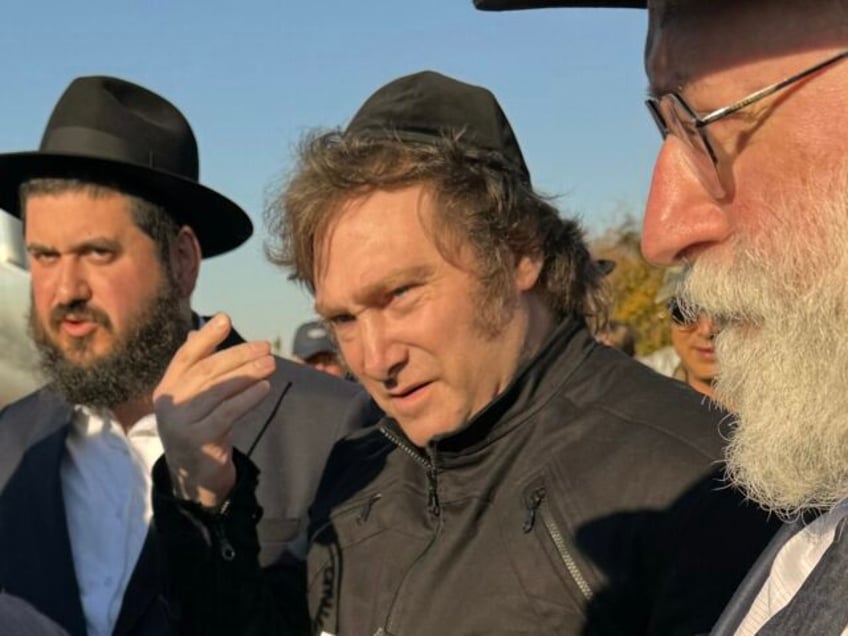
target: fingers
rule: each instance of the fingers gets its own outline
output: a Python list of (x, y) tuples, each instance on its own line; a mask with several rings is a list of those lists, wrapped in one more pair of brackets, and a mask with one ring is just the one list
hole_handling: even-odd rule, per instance
[(232, 326), (229, 316), (223, 313), (218, 313), (198, 330), (190, 332), (186, 341), (180, 348), (168, 367), (165, 376), (177, 374), (181, 374), (188, 368), (211, 355), (230, 333)]
[(217, 352), (187, 368), (178, 376), (164, 380), (160, 385), (160, 389), (169, 389), (176, 402), (195, 396), (205, 402), (218, 403), (243, 390), (248, 386), (271, 375), (275, 368), (274, 358), (270, 354), (270, 345), (266, 342), (252, 342), (239, 345)]
[(270, 343), (261, 341), (241, 344), (216, 352), (215, 349), (226, 336), (230, 328), (229, 319), (223, 314), (218, 314), (199, 331), (192, 333), (171, 362), (154, 394), (154, 402), (167, 395), (174, 406), (185, 406), (181, 419), (195, 422), (205, 417), (220, 404), (259, 381), (269, 377), (275, 369), (275, 361), (270, 352)]
[(226, 495), (235, 475), (231, 459), (232, 442), (231, 435), (233, 423), (257, 405), (271, 390), (267, 378), (274, 372), (275, 364), (268, 342), (244, 343), (218, 351), (219, 345), (225, 340), (231, 329), (229, 317), (219, 313), (199, 330), (191, 333), (170, 364), (154, 394), (154, 406), (160, 435), (178, 495), (196, 500), (214, 501)]
[[(273, 373), (276, 366), (274, 359), (267, 351), (267, 346), (261, 347), (266, 343), (251, 343), (247, 351), (224, 351), (219, 359), (217, 354), (202, 364), (208, 363), (209, 368), (197, 371), (200, 377), (195, 379), (196, 385), (193, 391), (198, 395), (206, 394), (207, 402), (224, 405), (225, 401), (235, 404), (231, 399), (245, 391), (255, 387)], [(197, 414), (202, 417), (206, 414)]]
[(275, 361), (262, 343), (251, 343), (219, 352), (188, 370), (182, 375), (162, 382), (154, 393), (154, 404), (160, 426), (185, 426), (202, 425), (207, 418), (231, 423), (258, 403), (268, 393), (269, 385), (266, 380), (275, 370)]
[(183, 433), (191, 436), (193, 445), (204, 444), (216, 441), (228, 435), (235, 421), (244, 415), (261, 402), (270, 393), (270, 382), (263, 380), (248, 385), (238, 392), (234, 392), (228, 397), (212, 403), (214, 407), (201, 414), (196, 414), (192, 417), (186, 418), (182, 425), (186, 428)]

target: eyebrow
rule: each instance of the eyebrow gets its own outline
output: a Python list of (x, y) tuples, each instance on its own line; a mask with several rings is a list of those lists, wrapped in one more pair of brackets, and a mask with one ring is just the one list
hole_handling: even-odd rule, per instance
[[(386, 292), (406, 283), (424, 280), (432, 276), (434, 268), (428, 264), (391, 272), (378, 280), (368, 284), (353, 294), (354, 300), (357, 304), (367, 305), (384, 296)], [(316, 300), (314, 306), (315, 310), (319, 315), (327, 317), (342, 311), (329, 304), (324, 304)]]
[[(110, 238), (101, 236), (88, 239), (74, 244), (66, 251), (70, 253), (78, 253), (93, 249), (105, 249), (117, 252), (121, 250), (121, 245), (117, 240)], [(54, 252), (58, 253), (62, 251), (55, 247), (36, 242), (31, 242), (26, 245), (27, 252)]]
[(683, 79), (681, 75), (677, 75), (672, 81), (666, 81), (658, 83), (649, 82), (645, 90), (646, 97), (658, 99), (664, 95), (671, 93), (675, 93), (680, 94), (684, 89), (687, 82)]

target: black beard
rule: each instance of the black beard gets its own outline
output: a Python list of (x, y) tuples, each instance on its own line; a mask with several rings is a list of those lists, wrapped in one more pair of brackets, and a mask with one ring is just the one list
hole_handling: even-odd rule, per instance
[[(177, 349), (183, 344), (191, 327), (190, 322), (181, 314), (179, 299), (171, 282), (167, 280), (157, 295), (136, 319), (125, 336), (115, 340), (112, 351), (84, 364), (72, 362), (50, 337), (37, 317), (31, 304), (29, 320), (31, 335), (38, 351), (40, 366), (52, 389), (71, 404), (100, 408), (113, 408), (131, 400), (149, 396), (160, 380)], [(90, 312), (90, 316), (105, 329), (111, 329), (109, 318), (100, 312), (77, 305), (71, 308), (74, 312)], [(81, 353), (87, 343), (85, 338), (73, 346)]]

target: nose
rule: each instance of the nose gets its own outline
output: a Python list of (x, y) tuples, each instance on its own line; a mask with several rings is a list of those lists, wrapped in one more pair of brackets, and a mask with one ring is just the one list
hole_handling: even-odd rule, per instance
[(57, 280), (55, 292), (55, 300), (57, 304), (69, 305), (75, 302), (84, 302), (91, 299), (91, 289), (85, 275), (84, 266), (75, 258), (69, 257), (61, 259), (57, 267)]
[(696, 323), (696, 333), (700, 336), (706, 339), (712, 339), (714, 336), (716, 331), (713, 323), (711, 319), (704, 315), (700, 315)]
[(645, 213), (642, 236), (642, 251), (647, 260), (657, 265), (667, 267), (683, 260), (693, 260), (697, 254), (710, 246), (724, 241), (730, 234), (730, 224), (724, 210), (703, 185), (683, 146), (684, 142), (673, 136), (668, 136), (663, 143), (656, 161)]
[(367, 316), (359, 315), (359, 332), (362, 370), (367, 377), (385, 384), (391, 384), (396, 381), (396, 377), (406, 360), (406, 348), (393, 335), (386, 319), (378, 315)]

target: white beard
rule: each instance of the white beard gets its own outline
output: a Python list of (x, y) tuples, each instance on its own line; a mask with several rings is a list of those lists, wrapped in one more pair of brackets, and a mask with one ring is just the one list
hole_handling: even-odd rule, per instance
[(820, 178), (811, 181), (804, 196), (762, 206), (756, 211), (759, 227), (740, 229), (731, 244), (713, 247), (699, 256), (690, 271), (684, 288), (687, 299), (714, 317), (721, 331), (715, 339), (720, 372), (716, 383), (717, 398), (735, 413), (730, 429), (727, 456), (729, 479), (764, 507), (788, 518), (811, 508), (829, 508), (848, 495), (848, 340), (841, 327), (848, 324), (848, 179), (825, 181)]

